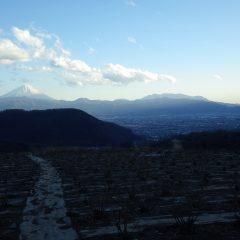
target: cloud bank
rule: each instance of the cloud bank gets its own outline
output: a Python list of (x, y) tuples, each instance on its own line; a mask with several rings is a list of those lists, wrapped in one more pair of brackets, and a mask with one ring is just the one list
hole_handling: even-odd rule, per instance
[[(64, 80), (67, 84), (74, 85), (101, 85), (105, 84), (124, 85), (134, 82), (140, 82), (145, 83), (161, 81), (175, 82), (176, 78), (173, 76), (165, 74), (161, 74), (141, 69), (129, 68), (119, 64), (110, 63), (98, 68), (90, 66), (84, 61), (80, 59), (73, 59), (70, 51), (64, 48), (59, 37), (53, 34), (51, 34), (34, 29), (30, 30), (26, 29), (21, 29), (17, 27), (13, 27), (11, 30), (11, 38), (0, 37), (0, 64), (13, 64), (17, 70), (39, 73), (47, 73), (56, 74), (60, 80)], [(135, 38), (130, 38), (127, 40), (131, 43), (137, 43)], [(93, 51), (91, 48), (90, 52), (92, 55)]]
[(42, 39), (39, 38), (31, 35), (29, 31), (30, 30), (22, 30), (16, 27), (13, 27), (12, 30), (13, 34), (18, 41), (24, 44), (29, 46), (40, 47), (44, 44), (43, 43)]
[(14, 44), (11, 40), (7, 39), (0, 39), (0, 64), (9, 64), (13, 63), (17, 61), (27, 61), (29, 60), (29, 56), (28, 52), (24, 49), (21, 48)]

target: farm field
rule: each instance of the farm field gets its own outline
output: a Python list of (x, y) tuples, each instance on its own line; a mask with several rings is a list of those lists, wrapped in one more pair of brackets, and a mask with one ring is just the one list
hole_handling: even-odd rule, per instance
[[(204, 231), (213, 225), (217, 228), (216, 223), (221, 223), (220, 229), (227, 228), (224, 239), (231, 235), (230, 239), (239, 239), (240, 235), (238, 228), (234, 228), (239, 216), (240, 204), (239, 166), (240, 156), (239, 152), (233, 151), (198, 151), (147, 149), (133, 150), (114, 149), (96, 150), (54, 150), (46, 152), (43, 157), (53, 164), (59, 172), (62, 179), (64, 195), (68, 214), (72, 221), (73, 226), (83, 239), (107, 239), (111, 236), (120, 236), (123, 240), (130, 236), (142, 239), (155, 239), (153, 233), (148, 237), (143, 234), (161, 226), (162, 230), (158, 232), (156, 239), (161, 235), (168, 239), (174, 239), (186, 234), (194, 235), (196, 229), (200, 229), (204, 224)], [(174, 226), (174, 232), (166, 226)], [(169, 233), (162, 233), (169, 230)], [(237, 238), (232, 238), (236, 234)]]
[(240, 185), (239, 170), (240, 153), (236, 151), (223, 150), (219, 151), (201, 150), (163, 150), (155, 148), (123, 149), (70, 149), (48, 149), (32, 154), (27, 153), (17, 154), (0, 154), (1, 167), (0, 182), (0, 218), (0, 239), (44, 239), (48, 236), (54, 236), (60, 239), (147, 239), (240, 239)]

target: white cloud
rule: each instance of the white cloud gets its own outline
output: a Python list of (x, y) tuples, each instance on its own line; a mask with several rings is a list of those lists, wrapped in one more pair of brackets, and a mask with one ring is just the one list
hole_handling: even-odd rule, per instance
[(133, 0), (127, 0), (126, 3), (128, 5), (132, 7), (136, 7), (137, 5), (135, 1)]
[(61, 56), (52, 60), (52, 62), (53, 66), (61, 68), (67, 71), (84, 72), (89, 72), (91, 71), (91, 67), (87, 65), (84, 61), (80, 60), (74, 60), (68, 57)]
[(43, 42), (41, 38), (34, 36), (31, 35), (29, 31), (30, 30), (23, 30), (13, 26), (12, 31), (14, 35), (18, 41), (25, 44), (29, 46), (37, 47), (41, 47), (43, 44)]
[(168, 74), (158, 74), (158, 81), (167, 81), (171, 83), (176, 83), (177, 80), (176, 77)]
[(61, 76), (65, 81), (71, 85), (80, 85), (78, 86), (87, 85), (101, 85), (109, 83), (109, 81), (103, 78), (101, 70), (93, 68), (91, 72), (71, 72), (65, 71)]
[(121, 65), (117, 64), (109, 64), (105, 66), (106, 67), (102, 70), (103, 76), (103, 78), (105, 78), (114, 83), (119, 84), (127, 84), (133, 82), (142, 82), (146, 83), (158, 81), (168, 81), (174, 83), (176, 80), (176, 78), (172, 76), (168, 75), (163, 75), (156, 73), (139, 69), (127, 68)]
[(7, 39), (1, 39), (0, 42), (0, 64), (9, 64), (13, 63), (17, 61), (25, 61), (29, 60), (29, 57), (28, 52), (14, 44), (11, 40)]
[(133, 37), (129, 36), (127, 39), (129, 43), (133, 44), (137, 44), (137, 40)]
[(131, 83), (136, 82), (148, 83), (156, 81), (167, 81), (173, 83), (176, 81), (176, 78), (170, 75), (163, 75), (139, 69), (127, 68), (121, 65), (117, 64), (108, 64), (101, 68), (92, 68), (88, 71), (80, 71), (74, 68), (63, 67), (65, 71), (60, 75), (65, 81), (71, 85), (101, 85), (105, 84), (122, 85), (126, 85)]
[[(139, 82), (146, 83), (158, 81), (168, 81), (172, 83), (176, 81), (175, 77), (169, 75), (161, 74), (140, 69), (128, 68), (119, 64), (108, 64), (102, 67), (97, 68), (90, 66), (84, 61), (80, 59), (73, 59), (70, 51), (64, 48), (62, 42), (58, 36), (44, 32), (43, 35), (35, 29), (33, 34), (28, 30), (24, 30), (14, 27), (12, 30), (13, 36), (15, 37), (14, 42), (9, 39), (0, 39), (0, 64), (10, 64), (19, 61), (29, 61), (30, 64), (18, 66), (16, 69), (22, 71), (26, 71), (38, 73), (50, 72), (59, 77), (68, 84), (75, 85), (97, 85), (108, 84), (123, 85), (135, 82)], [(128, 40), (130, 43), (139, 45), (134, 37), (129, 37)], [(96, 49), (89, 47), (89, 54), (93, 54)]]
[(223, 77), (222, 76), (218, 74), (214, 74), (213, 77), (214, 79), (222, 81), (223, 79)]
[(65, 57), (69, 57), (71, 56), (71, 52), (63, 47), (63, 45), (59, 37), (55, 35), (54, 34), (55, 41), (55, 45), (54, 43), (56, 50), (57, 50), (61, 53), (59, 54), (62, 55)]
[(82, 81), (81, 76), (79, 76), (73, 73), (65, 72), (59, 76), (63, 79), (64, 79), (65, 83), (72, 86), (81, 86), (83, 85)]
[(31, 66), (27, 66), (21, 65), (22, 66), (18, 66), (17, 69), (25, 71), (34, 72), (43, 72), (47, 73), (48, 72), (52, 72), (53, 70), (53, 69), (47, 66), (33, 66), (35, 67)]

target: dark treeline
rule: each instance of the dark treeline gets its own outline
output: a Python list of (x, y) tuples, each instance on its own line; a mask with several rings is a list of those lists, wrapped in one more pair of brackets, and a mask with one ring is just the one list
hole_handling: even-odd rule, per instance
[(29, 146), (24, 144), (12, 142), (6, 141), (0, 141), (0, 153), (13, 153), (24, 152), (28, 152), (32, 149)]
[(219, 131), (197, 132), (196, 132), (185, 135), (176, 136), (169, 139), (166, 139), (154, 144), (156, 146), (164, 148), (168, 148), (172, 147), (177, 144), (178, 145), (179, 145), (184, 149), (240, 149), (240, 131), (233, 131), (217, 130)]

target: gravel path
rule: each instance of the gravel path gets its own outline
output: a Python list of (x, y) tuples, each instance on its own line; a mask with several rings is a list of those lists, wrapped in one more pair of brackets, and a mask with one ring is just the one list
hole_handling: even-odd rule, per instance
[(66, 210), (64, 201), (63, 196), (63, 192), (61, 184), (61, 180), (55, 168), (47, 161), (41, 158), (34, 156), (30, 156), (31, 159), (39, 164), (41, 169), (40, 177), (35, 186), (34, 191), (32, 195), (28, 197), (26, 207), (23, 214), (23, 221), (20, 227), (21, 232), (20, 236), (20, 240), (75, 240), (79, 239), (77, 234), (71, 226), (71, 220), (66, 215)]

